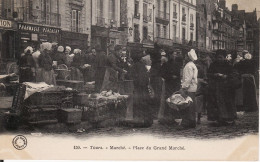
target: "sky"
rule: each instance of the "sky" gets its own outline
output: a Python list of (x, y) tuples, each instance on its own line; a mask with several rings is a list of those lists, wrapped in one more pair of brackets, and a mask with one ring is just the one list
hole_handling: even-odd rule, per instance
[(229, 9), (231, 10), (232, 3), (233, 4), (238, 4), (238, 9), (241, 10), (246, 10), (246, 12), (252, 12), (256, 8), (258, 16), (259, 19), (260, 17), (260, 0), (226, 0), (226, 4)]

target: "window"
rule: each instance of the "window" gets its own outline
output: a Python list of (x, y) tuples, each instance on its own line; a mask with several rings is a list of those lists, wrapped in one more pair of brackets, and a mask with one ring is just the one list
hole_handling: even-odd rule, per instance
[(159, 24), (158, 24), (156, 25), (157, 31), (157, 37), (160, 37), (160, 31), (161, 33), (160, 26)]
[(159, 0), (157, 0), (157, 7), (158, 5), (157, 10), (160, 11), (161, 3), (161, 1)]
[(164, 1), (164, 11), (163, 9), (164, 13), (164, 19), (168, 18), (166, 17), (167, 13), (166, 10), (167, 12), (167, 1)]
[(80, 32), (81, 22), (81, 11), (76, 10), (72, 10), (71, 26), (71, 30), (74, 32)]
[(143, 27), (143, 40), (148, 40), (148, 28), (147, 27)]
[(97, 17), (102, 18), (103, 16), (103, 1), (101, 0), (97, 0)]
[(175, 40), (176, 36), (176, 32), (177, 34), (176, 29), (176, 25), (173, 25), (173, 37)]
[(163, 26), (163, 34), (164, 38), (167, 38), (167, 26)]
[(190, 36), (190, 40), (193, 41), (193, 33), (191, 31)]
[(186, 21), (186, 17), (185, 8), (183, 6), (182, 11), (182, 21)]
[(185, 40), (186, 36), (186, 32), (185, 28), (182, 28), (182, 40)]
[(177, 8), (176, 4), (173, 4), (173, 18), (177, 18), (177, 13), (176, 10), (177, 12)]
[(109, 0), (109, 16), (111, 20), (115, 20), (115, 11), (116, 13), (115, 9), (116, 11), (115, 6), (115, 0)]
[(148, 10), (148, 6), (147, 3), (143, 3), (143, 18), (146, 23), (148, 20), (148, 12), (147, 14)]
[(190, 23), (193, 23), (193, 14), (191, 14), (190, 17)]
[(135, 0), (135, 6), (134, 15), (137, 19), (138, 18), (140, 17), (139, 12), (139, 1)]
[(134, 27), (134, 42), (140, 42), (140, 36), (139, 29), (139, 25), (135, 24)]

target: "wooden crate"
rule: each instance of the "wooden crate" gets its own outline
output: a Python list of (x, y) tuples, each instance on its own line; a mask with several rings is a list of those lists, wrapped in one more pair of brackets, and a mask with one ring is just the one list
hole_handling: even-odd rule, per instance
[(51, 107), (53, 108), (39, 108), (29, 109), (28, 108), (27, 113), (23, 113), (22, 117), (28, 122), (34, 124), (55, 123), (55, 122), (57, 123), (58, 122), (57, 117), (58, 110), (59, 109)]
[(59, 121), (65, 123), (71, 124), (76, 123), (80, 123), (81, 121), (82, 115), (82, 111), (81, 109), (69, 108), (67, 109), (61, 109), (59, 115)]

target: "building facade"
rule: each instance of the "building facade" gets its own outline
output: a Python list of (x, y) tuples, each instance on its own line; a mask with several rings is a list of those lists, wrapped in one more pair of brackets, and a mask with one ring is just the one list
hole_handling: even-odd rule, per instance
[(212, 23), (213, 21), (213, 40), (212, 38), (213, 46), (213, 50), (215, 51), (219, 49), (224, 49), (228, 51), (229, 52), (235, 51), (237, 48), (237, 41), (239, 38), (239, 27), (235, 25), (231, 18), (232, 14), (228, 9), (226, 6), (226, 1), (224, 0), (220, 0), (219, 3), (217, 3), (215, 10), (213, 14)]
[(122, 44), (120, 37), (121, 36), (121, 32), (119, 29), (120, 25), (120, 0), (91, 0), (91, 22), (91, 35), (92, 39), (91, 40), (91, 44), (96, 48), (105, 51), (107, 50), (107, 46), (110, 44), (116, 45), (117, 44)]
[(60, 20), (61, 28), (61, 44), (65, 46), (69, 45), (73, 48), (79, 48), (83, 50), (85, 50), (90, 46), (91, 36), (91, 1), (89, 0), (59, 0), (60, 2), (59, 8), (59, 12), (61, 16), (61, 22)]

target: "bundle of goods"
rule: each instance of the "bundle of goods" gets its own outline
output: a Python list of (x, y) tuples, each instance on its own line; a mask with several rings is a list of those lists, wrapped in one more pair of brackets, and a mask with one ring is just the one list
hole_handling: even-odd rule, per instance
[(83, 112), (82, 120), (88, 120), (91, 122), (97, 122), (105, 120), (105, 119), (119, 117), (115, 115), (119, 115), (123, 114), (118, 112), (121, 111), (125, 111), (126, 109), (126, 101), (128, 97), (127, 95), (121, 95), (117, 93), (110, 91), (102, 91), (101, 93), (91, 94), (87, 94), (83, 93), (79, 94), (75, 97), (74, 104), (81, 108), (82, 108)]
[(178, 111), (186, 108), (193, 102), (191, 98), (190, 96), (189, 98), (189, 96), (185, 98), (180, 94), (174, 94), (165, 101), (168, 103), (169, 107), (173, 109), (178, 110)]

